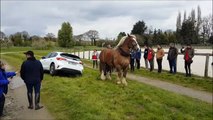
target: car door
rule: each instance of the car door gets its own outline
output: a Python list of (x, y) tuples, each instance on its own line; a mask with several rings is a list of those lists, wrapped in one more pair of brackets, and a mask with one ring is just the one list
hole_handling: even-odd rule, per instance
[(57, 53), (52, 53), (48, 58), (47, 62), (46, 60), (47, 70), (51, 69), (50, 68), (50, 64), (53, 63), (54, 63), (55, 58), (57, 55)]
[(46, 56), (45, 57), (45, 58), (41, 60), (41, 62), (43, 66), (43, 67), (45, 70), (49, 70), (49, 64), (48, 64), (50, 60), (50, 55), (51, 57), (52, 53), (50, 53)]

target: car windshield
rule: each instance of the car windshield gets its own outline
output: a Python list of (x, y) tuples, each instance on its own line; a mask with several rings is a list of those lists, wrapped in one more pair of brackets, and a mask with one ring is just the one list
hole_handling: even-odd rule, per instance
[(62, 53), (59, 55), (68, 59), (77, 60), (75, 61), (80, 61), (80, 57), (78, 57), (78, 56), (66, 53)]

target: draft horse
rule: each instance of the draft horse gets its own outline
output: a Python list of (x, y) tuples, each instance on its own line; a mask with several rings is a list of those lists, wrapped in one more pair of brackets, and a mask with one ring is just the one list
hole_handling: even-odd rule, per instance
[(118, 73), (117, 80), (117, 84), (121, 84), (127, 85), (126, 78), (126, 77), (130, 62), (130, 52), (131, 50), (135, 50), (135, 51), (139, 49), (139, 46), (135, 36), (131, 35), (127, 34), (129, 35), (123, 37), (119, 42), (115, 48), (111, 49), (107, 49), (107, 48), (102, 50), (99, 56), (100, 62), (100, 67), (101, 79), (104, 80), (107, 78), (107, 79), (111, 79), (111, 75), (112, 67), (114, 70), (115, 68)]

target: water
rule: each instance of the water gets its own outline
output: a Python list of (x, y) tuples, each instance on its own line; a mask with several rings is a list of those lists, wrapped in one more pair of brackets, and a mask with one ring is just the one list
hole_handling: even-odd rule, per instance
[[(201, 56), (196, 55), (193, 59), (193, 63), (191, 65), (191, 70), (192, 74), (194, 74), (200, 76), (204, 76), (204, 72), (205, 66), (206, 56)], [(177, 62), (177, 72), (185, 73), (184, 62), (183, 55), (178, 55)], [(209, 77), (213, 77), (213, 66), (211, 64), (213, 61), (212, 56), (209, 57), (208, 71), (208, 75)], [(166, 53), (163, 59), (162, 64), (163, 70), (169, 70), (169, 64), (167, 59), (167, 55)], [(212, 54), (212, 49), (197, 49), (196, 48), (195, 53), (208, 53)], [(143, 52), (142, 54), (141, 63), (141, 67), (145, 67), (145, 63), (143, 57)], [(89, 51), (85, 51), (85, 55), (84, 58), (87, 59), (89, 58)], [(83, 52), (79, 52), (79, 54), (76, 52), (75, 54), (80, 56), (78, 57), (83, 58)], [(154, 63), (154, 68), (157, 69), (157, 63), (155, 58)], [(92, 57), (92, 51), (90, 51), (90, 60)], [(163, 50), (166, 52), (168, 52), (168, 49)], [(157, 50), (155, 49), (154, 49), (155, 51)], [(98, 51), (99, 53), (101, 52), (99, 51)]]

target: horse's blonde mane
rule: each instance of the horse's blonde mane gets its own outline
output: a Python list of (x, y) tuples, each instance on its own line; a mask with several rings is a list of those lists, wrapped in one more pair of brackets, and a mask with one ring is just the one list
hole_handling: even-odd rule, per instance
[[(123, 37), (122, 37), (116, 47), (117, 48), (123, 44), (125, 40), (128, 36), (129, 35)], [(132, 37), (136, 39), (136, 36), (134, 35), (130, 35)]]

